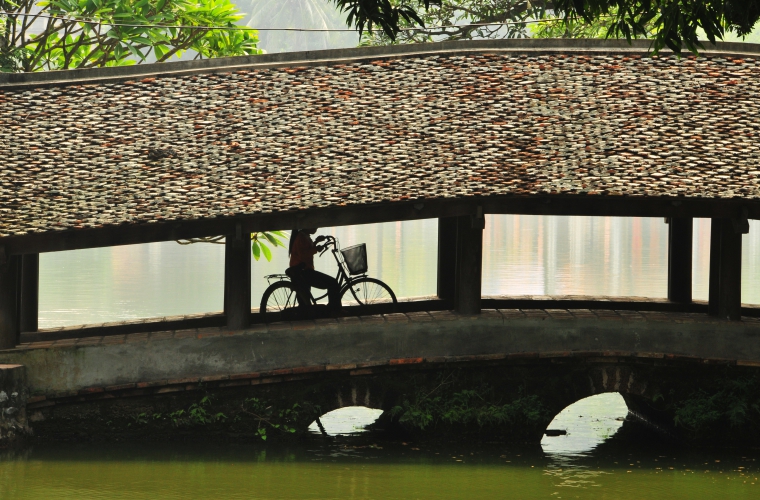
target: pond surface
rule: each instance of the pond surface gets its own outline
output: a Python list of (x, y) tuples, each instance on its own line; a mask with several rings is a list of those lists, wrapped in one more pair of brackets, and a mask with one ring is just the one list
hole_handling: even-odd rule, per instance
[[(0, 454), (0, 496), (3, 500), (176, 499), (449, 499), (493, 498), (668, 499), (757, 499), (760, 493), (757, 453), (713, 452), (689, 452), (672, 447), (661, 439), (648, 439), (645, 447), (637, 435), (619, 439), (615, 433), (622, 427), (626, 409), (619, 394), (608, 394), (586, 399), (564, 410), (549, 427), (567, 429), (567, 436), (544, 438), (541, 447), (528, 448), (494, 444), (429, 445), (411, 442), (386, 442), (367, 434), (327, 441), (317, 435), (296, 446), (232, 445), (93, 445), (39, 446), (14, 456)], [(351, 431), (352, 422), (344, 421), (331, 428), (337, 433)]]

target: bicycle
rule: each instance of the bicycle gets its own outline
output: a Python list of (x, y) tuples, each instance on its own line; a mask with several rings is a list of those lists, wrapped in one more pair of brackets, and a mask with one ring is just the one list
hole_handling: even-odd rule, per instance
[[(367, 306), (379, 304), (388, 304), (390, 313), (398, 301), (392, 289), (385, 283), (378, 279), (367, 276), (368, 268), (367, 264), (366, 247), (364, 243), (341, 250), (338, 242), (333, 236), (325, 236), (325, 242), (319, 256), (321, 257), (329, 248), (339, 268), (336, 277), (341, 288), (340, 299), (344, 306), (355, 306), (362, 310)], [(260, 314), (280, 313), (286, 315), (309, 310), (327, 296), (327, 292), (315, 298), (309, 291), (299, 291), (286, 274), (274, 274), (265, 276), (269, 284), (262, 297), (260, 308)]]

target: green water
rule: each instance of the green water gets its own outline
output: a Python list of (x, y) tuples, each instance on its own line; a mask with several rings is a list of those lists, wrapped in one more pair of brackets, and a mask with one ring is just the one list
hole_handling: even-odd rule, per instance
[(0, 462), (0, 498), (7, 499), (317, 499), (349, 499), (517, 498), (604, 498), (627, 499), (658, 498), (759, 498), (757, 463), (752, 458), (719, 454), (704, 456), (646, 453), (627, 454), (622, 452), (571, 458), (496, 446), (446, 449), (397, 444), (373, 448), (347, 448), (341, 444), (305, 446), (294, 450), (272, 450), (259, 447), (203, 450), (146, 447), (72, 448), (35, 448), (25, 456)]
[(544, 437), (540, 446), (524, 447), (499, 444), (431, 444), (383, 440), (367, 433), (345, 436), (378, 416), (368, 409), (342, 409), (321, 418), (327, 431), (340, 437), (329, 441), (316, 434), (295, 445), (267, 447), (263, 444), (215, 445), (172, 444), (150, 445), (73, 445), (37, 446), (21, 452), (0, 454), (0, 500), (43, 499), (419, 499), (519, 498), (644, 499), (760, 498), (758, 451), (690, 451), (677, 447), (633, 421), (624, 422), (627, 410), (619, 394), (607, 394), (581, 400), (557, 415), (550, 428), (567, 430), (567, 436)]

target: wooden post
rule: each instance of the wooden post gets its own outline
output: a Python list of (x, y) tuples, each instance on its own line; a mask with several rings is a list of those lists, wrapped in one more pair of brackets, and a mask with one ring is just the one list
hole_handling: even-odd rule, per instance
[(711, 225), (709, 267), (709, 286), (708, 309), (708, 314), (712, 316), (719, 316), (719, 301), (720, 279), (720, 257), (722, 226), (722, 219), (718, 218), (711, 218)]
[(456, 275), (457, 225), (457, 217), (438, 218), (438, 259), (437, 282), (437, 294), (440, 299), (449, 300), (453, 301), (455, 297)]
[(20, 325), (19, 332), (34, 332), (38, 331), (39, 280), (39, 254), (27, 254), (22, 256), (21, 263), (21, 284), (20, 315), (19, 319)]
[(226, 235), (225, 248), (225, 292), (224, 305), (228, 329), (234, 330), (247, 328), (250, 324), (251, 306), (251, 240), (248, 234), (243, 234), (239, 223), (236, 228), (236, 234)]
[(721, 226), (720, 252), (719, 290), (718, 307), (719, 317), (724, 319), (741, 320), (741, 270), (742, 248), (742, 232), (737, 222), (732, 219), (723, 219)]
[(3, 250), (0, 254), (0, 349), (7, 349), (14, 348), (18, 342), (19, 325), (18, 320), (19, 306), (18, 301), (20, 293), (19, 286), (19, 280), (20, 256), (7, 256), (6, 256)]
[(481, 310), (482, 253), (482, 247), (484, 223), (482, 208), (478, 206), (478, 213), (474, 216), (465, 216), (457, 217), (457, 250), (455, 310), (462, 314), (479, 314)]
[(692, 303), (692, 254), (693, 218), (670, 218), (669, 223), (668, 274), (668, 300), (681, 303)]

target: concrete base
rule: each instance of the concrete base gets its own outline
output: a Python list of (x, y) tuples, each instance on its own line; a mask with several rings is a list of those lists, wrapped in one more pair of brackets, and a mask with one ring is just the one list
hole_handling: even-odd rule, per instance
[(18, 443), (31, 434), (27, 423), (26, 404), (28, 394), (26, 384), (25, 367), (21, 365), (0, 365), (0, 448), (4, 448)]

